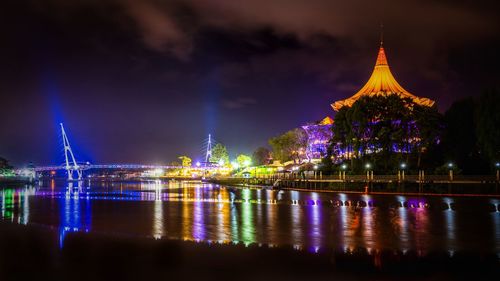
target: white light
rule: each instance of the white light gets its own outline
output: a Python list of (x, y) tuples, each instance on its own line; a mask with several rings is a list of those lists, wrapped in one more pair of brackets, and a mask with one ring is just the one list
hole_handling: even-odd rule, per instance
[(500, 163), (498, 162), (496, 163), (495, 164), (496, 167), (500, 167)]
[(402, 163), (401, 166), (402, 169), (405, 169), (406, 168), (406, 164), (404, 163)]
[(367, 163), (365, 166), (366, 170), (367, 169), (371, 168), (371, 164)]
[(238, 169), (239, 168), (239, 164), (236, 162), (232, 162), (231, 165), (233, 168), (234, 169)]
[(222, 166), (224, 165), (224, 160), (222, 159), (220, 159), (218, 163), (221, 167)]
[(314, 170), (316, 170), (318, 169), (318, 165), (314, 165), (313, 169), (314, 167)]
[(344, 170), (348, 167), (347, 166), (346, 164), (342, 164), (341, 168)]
[(198, 162), (196, 162), (196, 166), (199, 167), (201, 166), (201, 164), (198, 160)]
[(453, 166), (453, 163), (449, 163), (448, 166), (450, 168), (454, 167)]
[(251, 165), (251, 161), (250, 160), (246, 160), (245, 162), (244, 160), (244, 166), (250, 166)]

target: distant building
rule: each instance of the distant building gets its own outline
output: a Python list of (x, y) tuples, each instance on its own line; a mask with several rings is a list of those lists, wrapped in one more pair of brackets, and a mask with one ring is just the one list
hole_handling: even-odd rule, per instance
[(333, 119), (327, 116), (320, 121), (311, 124), (307, 124), (301, 127), (306, 131), (308, 137), (307, 142), (306, 154), (308, 159), (320, 159), (326, 156), (329, 143), (333, 135), (332, 128), (333, 123)]

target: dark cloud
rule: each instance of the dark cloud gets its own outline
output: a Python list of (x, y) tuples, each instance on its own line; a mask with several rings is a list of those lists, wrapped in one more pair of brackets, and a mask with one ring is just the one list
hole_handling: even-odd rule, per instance
[(140, 0), (57, 0), (37, 1), (8, 1), (0, 11), (0, 88), (3, 108), (0, 112), (0, 154), (20, 163), (32, 160), (38, 163), (61, 161), (56, 122), (64, 121), (80, 158), (103, 162), (167, 162), (184, 153), (198, 158), (203, 140), (209, 132), (228, 146), (231, 153), (246, 152), (266, 143), (268, 138), (293, 127), (334, 114), (329, 103), (350, 96), (360, 88), (370, 75), (378, 48), (380, 22), (384, 23), (384, 41), (390, 65), (397, 80), (411, 93), (436, 99), (441, 110), (446, 109), (452, 101), (463, 96), (479, 94), (481, 90), (498, 85), (499, 70), (498, 5), (495, 1), (366, 1), (212, 0)]

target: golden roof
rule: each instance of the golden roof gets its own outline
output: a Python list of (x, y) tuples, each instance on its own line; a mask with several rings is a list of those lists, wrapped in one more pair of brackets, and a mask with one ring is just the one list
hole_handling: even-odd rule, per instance
[(320, 125), (331, 125), (335, 122), (334, 121), (331, 117), (327, 116), (318, 123)]
[(331, 105), (336, 111), (345, 106), (351, 107), (360, 97), (364, 96), (387, 95), (397, 94), (402, 98), (411, 98), (416, 104), (427, 106), (433, 106), (435, 102), (427, 98), (421, 98), (414, 95), (405, 90), (395, 79), (390, 70), (383, 46), (381, 45), (378, 54), (375, 66), (371, 76), (365, 85), (353, 96), (347, 99), (337, 101)]

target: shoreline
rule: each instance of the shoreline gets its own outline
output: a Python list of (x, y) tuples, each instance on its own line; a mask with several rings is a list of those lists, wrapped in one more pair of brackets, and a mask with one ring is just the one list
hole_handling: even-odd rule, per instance
[[(360, 194), (385, 195), (427, 196), (460, 197), (489, 197), (496, 198), (500, 197), (500, 187), (497, 183), (493, 184), (459, 183), (432, 183), (422, 184), (407, 182), (402, 183), (352, 182), (329, 182), (325, 181), (319, 183), (306, 180), (300, 181), (294, 181), (293, 184), (284, 186), (276, 186), (267, 181), (261, 182), (254, 179), (229, 178), (225, 179), (210, 179), (206, 181), (215, 184), (239, 187), (253, 187), (280, 190), (289, 190), (307, 192), (339, 193)], [(471, 189), (476, 189), (478, 192), (470, 192)], [(452, 192), (454, 188), (455, 192)]]

